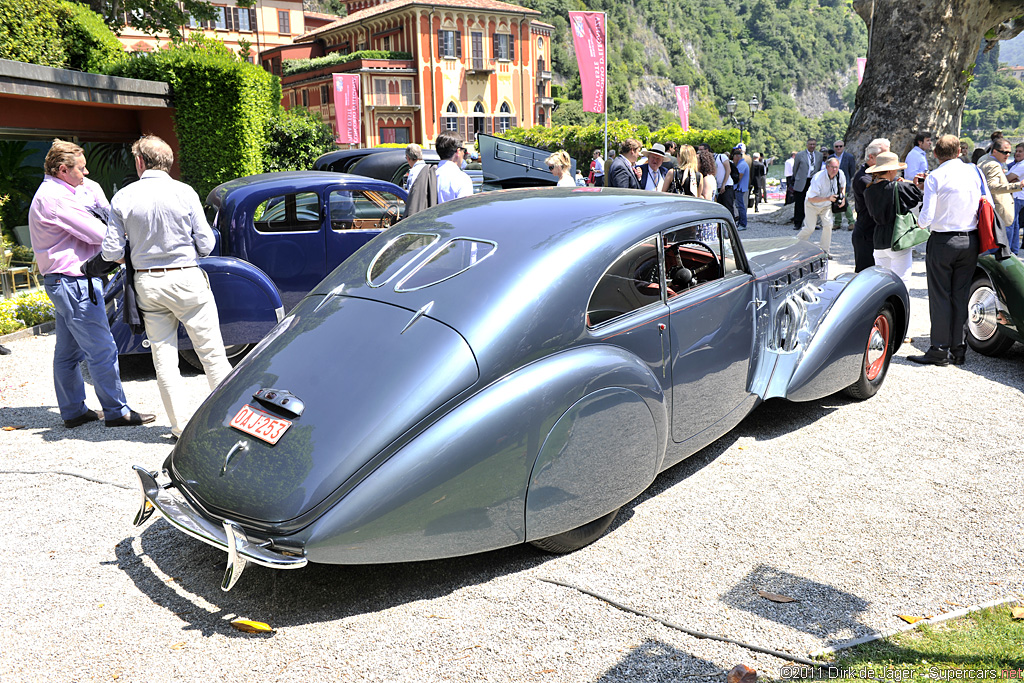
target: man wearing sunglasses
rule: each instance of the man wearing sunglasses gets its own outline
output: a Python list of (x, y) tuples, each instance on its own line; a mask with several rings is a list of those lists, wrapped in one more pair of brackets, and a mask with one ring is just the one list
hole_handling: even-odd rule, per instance
[(993, 143), (991, 152), (979, 158), (978, 165), (985, 177), (986, 182), (993, 199), (994, 209), (1001, 226), (1010, 226), (1014, 220), (1014, 204), (1013, 193), (1022, 190), (1022, 181), (1010, 182), (1007, 178), (1005, 170), (1007, 162), (1012, 153), (1012, 147), (1009, 141), (999, 136)]

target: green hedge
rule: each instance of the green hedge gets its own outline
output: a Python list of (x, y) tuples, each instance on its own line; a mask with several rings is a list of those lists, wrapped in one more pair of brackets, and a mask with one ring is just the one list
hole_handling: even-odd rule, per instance
[(58, 3), (57, 14), (63, 26), (63, 43), (67, 57), (67, 68), (89, 72), (100, 72), (107, 66), (120, 60), (124, 53), (124, 49), (116, 36), (108, 27), (101, 16), (80, 4), (65, 1)]
[(372, 50), (363, 50), (347, 54), (333, 53), (319, 58), (292, 60), (283, 60), (282, 65), (282, 75), (286, 76), (307, 71), (318, 69), (358, 59), (385, 59), (408, 60), (412, 58), (411, 53), (403, 52)]
[(266, 123), (280, 106), (281, 93), (280, 82), (260, 67), (241, 61), (220, 42), (194, 34), (186, 41), (175, 42), (168, 48), (128, 57), (108, 71), (112, 75), (162, 81), (170, 83), (175, 109), (175, 129), (179, 143), (179, 162), (183, 181), (193, 186), (203, 199), (214, 186), (232, 179), (262, 172)]
[(290, 110), (279, 108), (275, 115), (268, 122), (265, 145), (263, 151), (265, 172), (279, 171), (306, 170), (311, 169), (315, 160), (320, 156), (335, 149), (333, 129), (316, 115), (301, 107), (297, 107)]
[(67, 56), (64, 45), (59, 39), (54, 38), (61, 35), (59, 21), (59, 4), (53, 0), (0, 0), (0, 59), (4, 59), (60, 68), (66, 64)]

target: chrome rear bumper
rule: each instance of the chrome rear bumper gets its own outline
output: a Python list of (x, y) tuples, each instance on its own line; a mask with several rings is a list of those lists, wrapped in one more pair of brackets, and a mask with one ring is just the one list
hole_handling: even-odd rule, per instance
[(228, 555), (228, 563), (221, 585), (222, 591), (228, 591), (235, 585), (249, 561), (274, 569), (295, 569), (303, 567), (308, 563), (306, 557), (281, 553), (270, 549), (271, 542), (254, 543), (249, 540), (241, 527), (230, 520), (225, 520), (219, 525), (204, 518), (185, 500), (158, 483), (154, 474), (138, 466), (133, 466), (139, 481), (141, 493), (140, 506), (133, 520), (134, 526), (140, 526), (147, 521), (154, 511), (158, 511), (166, 520), (180, 531), (203, 542), (226, 551)]

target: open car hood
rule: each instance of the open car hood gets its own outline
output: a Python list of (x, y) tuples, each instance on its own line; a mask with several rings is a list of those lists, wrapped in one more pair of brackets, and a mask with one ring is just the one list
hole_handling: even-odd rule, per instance
[[(310, 296), (219, 386), (189, 422), (170, 458), (170, 474), (185, 494), (211, 514), (266, 528), (285, 523), (310, 511), (427, 415), (472, 385), (480, 375), (470, 347), (455, 330), (428, 317), (410, 311), (400, 307), (359, 298)], [(272, 417), (292, 422), (274, 445), (228, 424), (247, 404)], [(277, 396), (291, 396), (284, 408), (253, 395), (261, 390), (274, 390)]]

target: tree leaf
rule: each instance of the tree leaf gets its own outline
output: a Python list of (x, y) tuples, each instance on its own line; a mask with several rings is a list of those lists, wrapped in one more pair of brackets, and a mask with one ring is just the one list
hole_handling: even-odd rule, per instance
[(262, 622), (239, 619), (231, 621), (231, 626), (238, 630), (249, 633), (272, 633), (275, 631), (267, 624)]
[(798, 600), (787, 596), (760, 590), (757, 591), (758, 595), (764, 598), (777, 603), (786, 603), (798, 601)]
[(925, 619), (926, 618), (921, 616), (903, 615), (896, 615), (907, 623), (912, 624), (916, 623)]

